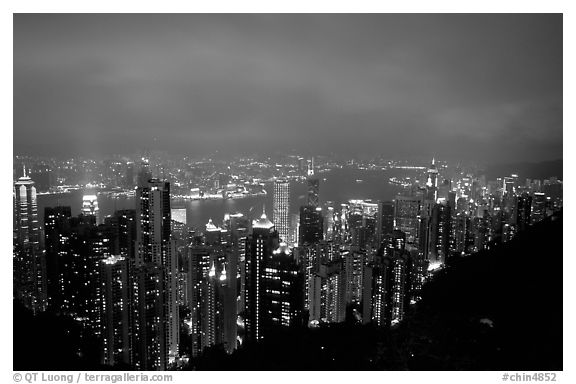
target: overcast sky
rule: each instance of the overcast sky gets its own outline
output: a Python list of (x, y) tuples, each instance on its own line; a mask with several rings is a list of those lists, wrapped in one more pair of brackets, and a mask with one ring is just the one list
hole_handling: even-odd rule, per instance
[(487, 160), (491, 162), (536, 161), (562, 158), (562, 15), (97, 15), (42, 15), (20, 14), (14, 17), (14, 154), (57, 155), (131, 153), (147, 148), (192, 155), (220, 150), (234, 153), (296, 151), (350, 155), (379, 154), (389, 157), (433, 156), (446, 159)]

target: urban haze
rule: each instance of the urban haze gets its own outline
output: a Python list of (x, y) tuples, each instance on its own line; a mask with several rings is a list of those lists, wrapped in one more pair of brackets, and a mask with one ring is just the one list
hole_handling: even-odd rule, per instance
[(127, 371), (242, 370), (428, 370), (562, 371), (563, 23), (562, 14), (14, 14), (13, 75), (13, 297), (14, 370), (120, 370)]

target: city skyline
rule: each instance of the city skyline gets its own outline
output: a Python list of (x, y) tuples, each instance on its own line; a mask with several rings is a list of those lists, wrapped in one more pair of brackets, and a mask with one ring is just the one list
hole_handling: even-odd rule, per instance
[(13, 14), (14, 33), (12, 195), (13, 369), (162, 371), (235, 370), (337, 371), (532, 370), (563, 370), (563, 159), (562, 14)]
[[(489, 148), (489, 162), (536, 161), (562, 159), (562, 14), (410, 15), (52, 15), (15, 14), (14, 23), (14, 153), (53, 155), (98, 155), (152, 148), (182, 154), (273, 152), (291, 150), (319, 154), (386, 154), (392, 158), (421, 155), (428, 158), (443, 152), (445, 159), (478, 160)], [(64, 145), (63, 137), (75, 143), (72, 147)]]

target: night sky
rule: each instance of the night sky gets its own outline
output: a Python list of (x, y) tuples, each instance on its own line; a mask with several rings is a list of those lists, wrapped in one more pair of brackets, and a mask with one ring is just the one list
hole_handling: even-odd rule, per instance
[(389, 14), (347, 15), (46, 15), (20, 14), (14, 16), (14, 153), (53, 156), (88, 155), (137, 152), (146, 148), (193, 156), (219, 151), (231, 154), (299, 151), (319, 154), (366, 155), (380, 154), (392, 158), (409, 158), (420, 155), (463, 160), (485, 160), (491, 162), (536, 161), (562, 158), (562, 15), (393, 15)]

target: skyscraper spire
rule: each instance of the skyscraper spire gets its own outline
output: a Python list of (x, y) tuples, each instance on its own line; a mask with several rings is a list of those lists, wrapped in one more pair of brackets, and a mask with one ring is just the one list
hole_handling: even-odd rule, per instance
[(27, 165), (23, 164), (23, 177), (24, 177), (28, 176), (26, 174), (26, 166)]

